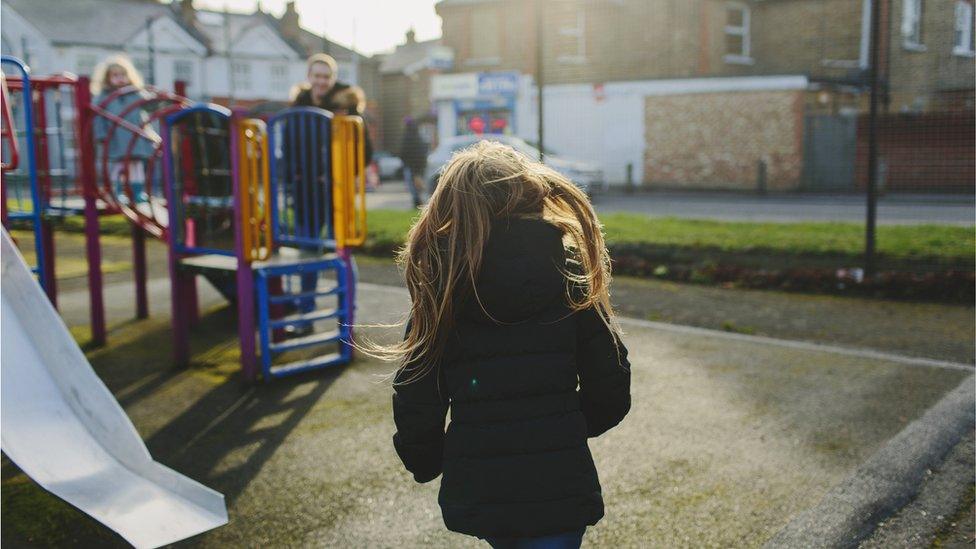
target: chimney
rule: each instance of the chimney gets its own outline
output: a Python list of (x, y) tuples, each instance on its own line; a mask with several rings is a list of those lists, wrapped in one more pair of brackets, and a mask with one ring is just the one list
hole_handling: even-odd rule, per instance
[(406, 44), (409, 45), (416, 43), (415, 36), (415, 32), (413, 28), (410, 28), (406, 33)]
[(286, 5), (286, 9), (281, 18), (280, 23), (282, 35), (288, 39), (297, 40), (300, 38), (300, 29), (299, 16), (295, 9), (295, 0), (289, 0)]
[(184, 24), (191, 27), (195, 26), (196, 20), (196, 14), (195, 9), (193, 6), (193, 0), (180, 0), (180, 15)]

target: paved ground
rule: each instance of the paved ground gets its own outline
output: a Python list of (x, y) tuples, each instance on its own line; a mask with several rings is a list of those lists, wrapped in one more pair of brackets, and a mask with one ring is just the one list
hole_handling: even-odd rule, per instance
[[(655, 192), (631, 194), (614, 193), (595, 196), (594, 203), (598, 212), (635, 212), (653, 216), (744, 221), (790, 222), (804, 221), (836, 221), (863, 222), (865, 215), (865, 198), (855, 195), (778, 195), (762, 196), (725, 193), (683, 193)], [(883, 224), (935, 224), (972, 225), (976, 216), (976, 206), (971, 196), (936, 195), (889, 195), (879, 200), (878, 223)], [(369, 208), (407, 209), (412, 205), (404, 184), (397, 181), (385, 181), (379, 191), (368, 195)]]
[[(749, 334), (884, 350), (915, 356), (969, 363), (976, 363), (976, 343), (971, 336), (976, 330), (976, 317), (972, 306), (903, 302), (858, 298), (680, 284), (665, 281), (618, 277), (614, 282), (613, 301), (621, 314), (636, 318)], [(83, 237), (73, 234), (58, 234), (59, 259), (57, 264), (59, 272), (66, 271), (70, 276), (59, 281), (63, 313), (69, 322), (80, 326), (88, 322), (87, 294), (83, 291), (86, 286)], [(133, 315), (130, 241), (123, 238), (104, 238), (103, 249), (106, 283), (121, 284), (120, 299), (107, 303), (109, 320), (120, 322)], [(402, 278), (390, 260), (360, 256), (358, 262), (363, 280), (388, 285), (399, 285)], [(148, 241), (149, 272), (158, 277), (167, 273), (165, 247), (157, 241)], [(152, 315), (169, 314), (169, 304), (164, 297), (149, 300)], [(158, 292), (167, 292), (168, 279), (161, 278), (151, 282)], [(18, 232), (22, 248), (31, 246), (30, 234)]]
[[(588, 547), (747, 547), (760, 545), (797, 513), (809, 507), (881, 445), (972, 372), (968, 367), (933, 367), (926, 362), (895, 361), (840, 352), (777, 345), (739, 333), (734, 340), (719, 333), (663, 329), (653, 324), (629, 321), (625, 340), (634, 361), (634, 410), (621, 426), (591, 443), (607, 498), (607, 518), (586, 535)], [(437, 482), (416, 486), (400, 466), (391, 448), (390, 387), (381, 380), (391, 366), (364, 359), (347, 368), (251, 387), (238, 382), (232, 316), (212, 290), (201, 294), (208, 313), (193, 336), (194, 364), (189, 370), (175, 371), (169, 366), (168, 281), (157, 278), (151, 285), (152, 319), (131, 322), (131, 287), (124, 272), (108, 276), (112, 285), (108, 291), (111, 347), (90, 353), (90, 359), (132, 418), (157, 459), (227, 494), (231, 524), (185, 543), (203, 546), (437, 547), (479, 546), (476, 541), (444, 531), (436, 504)], [(119, 544), (120, 540), (39, 489), (7, 462), (3, 468), (3, 543), (13, 546)], [(361, 305), (361, 323), (391, 322), (405, 312), (406, 296), (393, 282), (390, 265), (362, 262)], [(86, 322), (86, 294), (77, 280), (65, 280), (61, 306), (70, 324)], [(747, 304), (765, 303), (775, 319), (790, 318), (790, 295), (764, 302), (751, 293), (740, 293)], [(963, 324), (964, 342), (936, 357), (969, 362), (972, 329)], [(794, 315), (812, 318), (844, 310), (819, 301), (819, 309), (794, 309)], [(929, 311), (955, 322), (973, 312), (962, 307)], [(637, 296), (665, 290), (633, 286), (625, 300), (636, 314)], [(397, 329), (373, 328), (360, 331), (378, 339), (397, 337)], [(911, 304), (896, 304), (886, 314), (910, 316)], [(159, 247), (149, 247), (152, 266), (159, 262)], [(123, 262), (125, 248), (116, 244), (111, 254)], [(700, 293), (699, 309), (717, 296)], [(684, 287), (672, 290), (676, 295), (701, 288)], [(894, 331), (901, 325), (894, 320), (883, 329)], [(680, 301), (663, 310), (680, 311)]]

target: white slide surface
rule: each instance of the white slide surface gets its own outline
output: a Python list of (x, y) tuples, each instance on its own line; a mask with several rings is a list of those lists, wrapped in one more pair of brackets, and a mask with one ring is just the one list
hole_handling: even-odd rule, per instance
[(136, 547), (157, 547), (181, 540), (228, 523), (223, 495), (154, 461), (131, 421), (104, 383), (100, 380), (42, 290), (4, 229), (0, 257), (2, 264), (2, 317), (0, 321), (0, 444), (4, 453), (38, 484), (109, 527)]

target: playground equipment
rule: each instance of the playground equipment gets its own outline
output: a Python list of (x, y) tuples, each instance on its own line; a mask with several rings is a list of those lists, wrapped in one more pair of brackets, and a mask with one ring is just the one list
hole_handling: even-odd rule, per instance
[[(238, 328), (243, 372), (248, 379), (256, 378), (258, 357), (264, 379), (345, 363), (352, 359), (351, 332), (355, 303), (355, 266), (349, 248), (364, 241), (365, 232), (364, 130), (360, 117), (334, 117), (326, 110), (304, 107), (288, 108), (267, 121), (243, 118), (217, 106), (201, 105), (177, 111), (166, 118), (164, 173), (167, 184), (170, 226), (170, 267), (173, 298), (174, 348), (177, 364), (188, 361), (188, 329), (195, 321), (195, 275), (202, 275), (238, 306)], [(289, 329), (301, 337), (286, 338)], [(335, 299), (330, 307), (321, 301)]]
[[(349, 361), (352, 355), (350, 326), (354, 318), (355, 266), (350, 250), (365, 239), (365, 203), (364, 128), (359, 117), (334, 117), (328, 111), (308, 108), (287, 109), (266, 121), (245, 118), (214, 105), (197, 105), (180, 95), (152, 88), (127, 87), (105, 94), (92, 104), (88, 79), (65, 75), (32, 79), (22, 62), (4, 57), (20, 73), (6, 79), (11, 91), (22, 91), (23, 122), (17, 131), (16, 117), (4, 110), (2, 139), (5, 146), (3, 192), (12, 189), (18, 199), (4, 221), (27, 219), (33, 221), (39, 277), (52, 303), (56, 306), (52, 220), (71, 215), (84, 214), (93, 344), (103, 344), (106, 337), (98, 217), (121, 213), (131, 222), (137, 318), (148, 316), (145, 236), (163, 239), (169, 247), (176, 363), (188, 363), (188, 329), (197, 321), (196, 275), (201, 275), (238, 306), (242, 364), (246, 379), (258, 376), (257, 359), (265, 379)], [(334, 329), (320, 331), (323, 321), (335, 321)], [(335, 307), (323, 307), (324, 298), (336, 299)], [(5, 110), (14, 95), (4, 94)], [(21, 199), (29, 189), (31, 200)]]
[(7, 234), (3, 229), (0, 242), (2, 329), (2, 380), (0, 399), (3, 419), (2, 451), (38, 484), (113, 529), (136, 547), (155, 547), (172, 543), (225, 524), (228, 519), (222, 495), (154, 461), (125, 412), (92, 369)]
[[(13, 68), (18, 74), (18, 78), (11, 82), (4, 76), (2, 86), (2, 107), (2, 129), (0, 133), (3, 148), (2, 155), (4, 160), (0, 169), (0, 199), (2, 203), (0, 212), (4, 226), (11, 220), (30, 220), (34, 234), (34, 249), (36, 266), (31, 271), (40, 276), (40, 284), (52, 301), (56, 304), (56, 292), (54, 288), (53, 261), (53, 251), (47, 243), (51, 240), (50, 232), (42, 217), (42, 204), (35, 151), (34, 132), (28, 130), (34, 127), (32, 88), (29, 69), (21, 60), (8, 56), (1, 56), (0, 65), (5, 71)], [(21, 106), (22, 121), (18, 126), (13, 111), (11, 89), (22, 92)], [(20, 143), (18, 128), (25, 128), (22, 135), (24, 144)], [(12, 186), (13, 198), (8, 196), (8, 191)], [(26, 163), (21, 162), (21, 154), (26, 158)], [(18, 178), (22, 174), (27, 177)], [(50, 263), (45, 261), (48, 256)]]

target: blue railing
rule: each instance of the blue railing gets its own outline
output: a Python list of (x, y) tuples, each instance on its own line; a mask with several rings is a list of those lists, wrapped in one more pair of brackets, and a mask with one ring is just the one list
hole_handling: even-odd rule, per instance
[(273, 116), (268, 123), (271, 160), (270, 168), (272, 206), (272, 222), (275, 242), (302, 248), (335, 249), (335, 240), (332, 203), (331, 131), (332, 114), (322, 109), (311, 107), (292, 107)]
[[(174, 249), (179, 254), (211, 254), (235, 256), (234, 241), (234, 225), (237, 221), (234, 208), (230, 150), (231, 111), (219, 105), (203, 104), (177, 111), (167, 117), (163, 135), (164, 161), (169, 219), (169, 229), (172, 233)], [(186, 154), (185, 147), (190, 147), (190, 155)]]
[[(13, 220), (26, 219), (32, 222), (34, 234), (34, 245), (37, 265), (31, 270), (35, 273), (41, 273), (45, 272), (46, 261), (41, 233), (44, 206), (39, 186), (36, 162), (36, 153), (34, 135), (33, 103), (29, 68), (22, 60), (4, 54), (0, 59), (0, 66), (12, 66), (19, 72), (22, 83), (23, 106), (26, 149), (20, 152), (27, 160), (28, 177), (31, 197), (31, 205), (27, 209), (21, 200), (15, 202), (16, 208), (11, 209), (8, 201), (8, 218)], [(43, 275), (39, 281), (44, 288)]]

